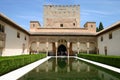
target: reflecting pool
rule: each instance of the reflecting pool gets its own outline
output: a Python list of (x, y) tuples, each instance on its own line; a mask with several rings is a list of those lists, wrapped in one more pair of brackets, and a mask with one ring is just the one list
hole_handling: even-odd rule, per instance
[(19, 79), (17, 80), (120, 80), (120, 74), (104, 69), (100, 67), (98, 67), (94, 65), (87, 63), (75, 58), (52, 58), (50, 59), (37, 67), (30, 72), (25, 75)]

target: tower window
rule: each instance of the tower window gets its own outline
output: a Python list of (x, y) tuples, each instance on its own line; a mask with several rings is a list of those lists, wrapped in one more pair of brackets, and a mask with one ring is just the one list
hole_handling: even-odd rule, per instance
[(101, 36), (101, 41), (103, 41), (103, 36)]
[(17, 38), (20, 38), (20, 34), (21, 33), (17, 32)]
[(109, 33), (109, 39), (112, 39), (112, 33)]
[(25, 41), (26, 39), (26, 35), (24, 39)]
[(93, 26), (94, 25), (91, 25), (91, 29)]
[(33, 27), (35, 27), (35, 24), (33, 24)]
[(63, 24), (60, 24), (60, 27), (63, 27)]
[(0, 23), (0, 32), (3, 32), (4, 34), (4, 25), (1, 25)]
[(75, 26), (75, 23), (73, 23), (73, 26)]

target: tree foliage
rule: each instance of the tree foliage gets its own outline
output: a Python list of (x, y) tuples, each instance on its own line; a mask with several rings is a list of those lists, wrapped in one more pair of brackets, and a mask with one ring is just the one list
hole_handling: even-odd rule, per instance
[(98, 32), (104, 29), (102, 22), (100, 22), (99, 27), (96, 28), (96, 32)]
[(97, 26), (96, 28), (96, 32), (99, 32), (99, 28)]

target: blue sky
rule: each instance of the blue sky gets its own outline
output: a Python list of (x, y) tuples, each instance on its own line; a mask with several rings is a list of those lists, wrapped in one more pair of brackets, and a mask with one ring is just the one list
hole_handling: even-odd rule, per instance
[(2, 13), (11, 19), (15, 22), (23, 27), (24, 29), (29, 30), (29, 22), (32, 20), (39, 21), (42, 26), (43, 24), (43, 5), (49, 4), (58, 5), (80, 5), (80, 26), (82, 27), (85, 23), (85, 22), (89, 21), (93, 21), (96, 22), (97, 26), (98, 26), (100, 22), (102, 22), (105, 28), (110, 25), (120, 20), (120, 11), (119, 6), (120, 8), (119, 4), (120, 6), (120, 0), (0, 0), (0, 13)]

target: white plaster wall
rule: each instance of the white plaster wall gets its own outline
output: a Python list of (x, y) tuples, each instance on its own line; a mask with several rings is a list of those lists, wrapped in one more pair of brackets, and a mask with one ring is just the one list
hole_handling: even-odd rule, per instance
[[(112, 31), (112, 39), (109, 39), (109, 32), (106, 33), (102, 35), (98, 36), (97, 40), (98, 42), (99, 53), (101, 54), (105, 54), (104, 49), (105, 46), (107, 46), (107, 55), (120, 55), (120, 27), (119, 29)], [(103, 36), (103, 40), (101, 43), (101, 36)]]
[[(29, 35), (28, 35), (25, 33), (24, 33), (21, 31), (12, 27), (9, 25), (3, 22), (2, 22), (5, 26), (6, 39), (5, 42), (5, 48), (3, 50), (2, 56), (10, 56), (15, 55), (28, 54), (28, 49), (27, 51), (29, 39)], [(20, 38), (17, 38), (17, 31), (20, 32)], [(25, 48), (26, 48), (23, 54), (23, 42), (25, 44)], [(25, 37), (26, 35), (26, 40), (24, 39)]]
[(12, 56), (19, 55), (28, 54), (27, 49), (26, 49), (23, 54), (22, 49), (5, 49), (5, 52), (1, 55), (4, 56)]

